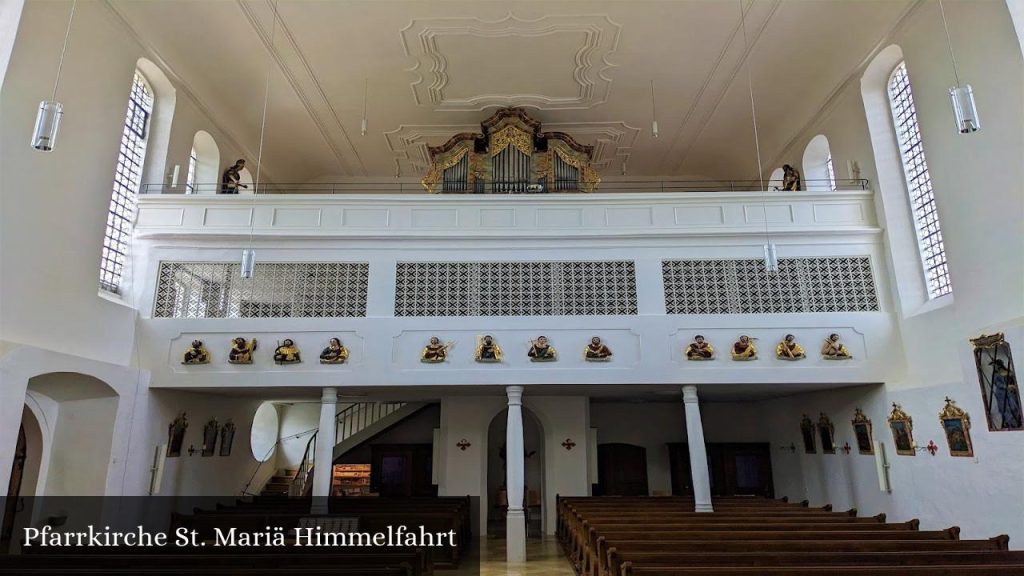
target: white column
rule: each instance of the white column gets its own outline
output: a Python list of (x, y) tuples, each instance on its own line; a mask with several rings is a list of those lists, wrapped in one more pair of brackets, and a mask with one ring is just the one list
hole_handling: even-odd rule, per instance
[(686, 385), (682, 387), (692, 480), (696, 512), (713, 512), (710, 490), (710, 483), (704, 435), (698, 401), (697, 387), (693, 385)]
[(525, 515), (523, 507), (525, 479), (525, 465), (522, 408), (523, 386), (507, 386), (508, 407), (506, 449), (506, 468), (507, 472), (506, 485), (508, 505), (506, 520), (507, 562), (526, 562), (526, 532)]
[(336, 419), (337, 389), (332, 387), (325, 387), (322, 392), (319, 429), (317, 435), (314, 459), (311, 514), (326, 514), (328, 510), (328, 500), (331, 490), (333, 466), (333, 453), (336, 435)]

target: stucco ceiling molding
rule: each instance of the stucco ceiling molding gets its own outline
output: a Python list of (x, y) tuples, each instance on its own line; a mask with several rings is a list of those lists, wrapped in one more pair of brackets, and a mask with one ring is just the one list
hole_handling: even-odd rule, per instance
[[(510, 13), (500, 20), (489, 21), (474, 17), (428, 18), (413, 19), (400, 33), (404, 54), (415, 62), (409, 70), (417, 76), (411, 86), (416, 105), (433, 105), (436, 111), (480, 111), (497, 106), (525, 106), (548, 110), (559, 109), (589, 109), (607, 101), (613, 80), (605, 73), (615, 65), (608, 58), (617, 51), (622, 27), (605, 15), (549, 15), (533, 20), (523, 20)], [(551, 38), (566, 34), (576, 36), (582, 34), (583, 42), (576, 50), (551, 53), (553, 62), (562, 57), (566, 66), (565, 72), (578, 87), (578, 93), (572, 96), (531, 93), (490, 93), (458, 98), (447, 97), (445, 93), (453, 74), (477, 75), (480, 69), (451, 70), (448, 59), (439, 46), (438, 39), (470, 36), (492, 40), (498, 53), (501, 40), (512, 37)]]

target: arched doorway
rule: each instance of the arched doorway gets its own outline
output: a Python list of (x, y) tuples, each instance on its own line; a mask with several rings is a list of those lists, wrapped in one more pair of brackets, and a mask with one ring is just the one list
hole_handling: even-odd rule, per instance
[[(525, 471), (524, 507), (527, 515), (527, 533), (529, 537), (540, 537), (544, 529), (544, 434), (542, 425), (536, 416), (525, 405), (522, 409), (523, 416)], [(505, 487), (506, 476), (505, 455), (508, 410), (504, 409), (491, 420), (488, 430), (487, 475), (487, 499), (488, 503), (486, 533), (489, 537), (504, 537), (506, 528), (505, 513), (508, 504)]]
[[(0, 542), (9, 542), (17, 530), (29, 523), (24, 513), (27, 508), (25, 499), (36, 495), (37, 486), (43, 454), (43, 432), (35, 415), (27, 405), (24, 409), (17, 439), (12, 470), (8, 483), (8, 492), (4, 504), (2, 525), (0, 525)], [(7, 547), (0, 545), (0, 551)]]

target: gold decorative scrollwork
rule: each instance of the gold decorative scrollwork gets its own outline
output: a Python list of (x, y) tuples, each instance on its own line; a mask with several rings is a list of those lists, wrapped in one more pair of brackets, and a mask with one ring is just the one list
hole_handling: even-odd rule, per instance
[(472, 146), (472, 142), (464, 142), (454, 148), (451, 152), (436, 159), (421, 182), (421, 183), (428, 193), (436, 193), (439, 185), (443, 179), (443, 175), (445, 170), (459, 163), (470, 150)]
[(492, 157), (497, 155), (506, 148), (511, 145), (527, 156), (532, 156), (533, 152), (533, 139), (531, 134), (514, 125), (508, 125), (491, 135), (490, 140), (490, 154)]
[(594, 191), (600, 183), (601, 179), (597, 173), (590, 165), (589, 158), (571, 148), (563, 142), (558, 140), (549, 140), (549, 146), (559, 157), (564, 162), (577, 169), (580, 175), (580, 190), (588, 193)]

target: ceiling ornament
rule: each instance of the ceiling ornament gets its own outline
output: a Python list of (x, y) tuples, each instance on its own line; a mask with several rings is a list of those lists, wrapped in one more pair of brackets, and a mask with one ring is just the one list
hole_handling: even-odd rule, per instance
[[(415, 18), (400, 33), (405, 55), (415, 62), (410, 69), (417, 77), (411, 84), (414, 99), (417, 105), (433, 105), (436, 111), (480, 111), (497, 106), (524, 106), (547, 110), (558, 109), (588, 109), (607, 102), (613, 79), (605, 74), (614, 65), (607, 58), (618, 49), (621, 27), (606, 15), (549, 15), (533, 20), (523, 20), (510, 13), (500, 20), (489, 21), (474, 17)], [(565, 76), (575, 84), (575, 94), (503, 93), (483, 93), (455, 98), (448, 93), (453, 78), (476, 77), (486, 70), (496, 74), (503, 73), (501, 62), (487, 59), (494, 54), (510, 54), (513, 58), (518, 45), (514, 39), (528, 38), (551, 45), (550, 62), (565, 62)], [(490, 52), (479, 52), (479, 66), (467, 64), (460, 58), (461, 65), (453, 66), (441, 47), (467, 37), (486, 39), (493, 48)], [(577, 38), (582, 39), (579, 45), (571, 46)]]

